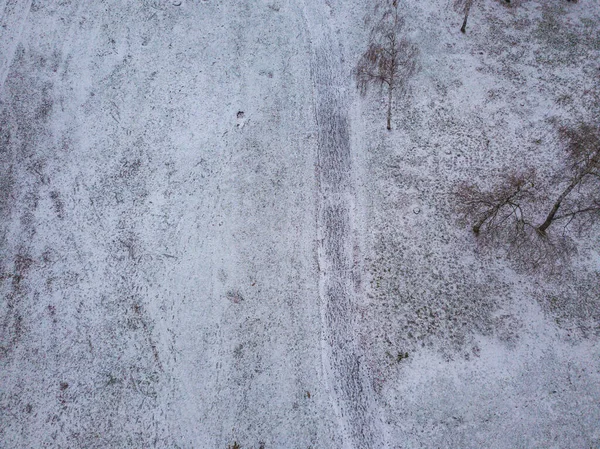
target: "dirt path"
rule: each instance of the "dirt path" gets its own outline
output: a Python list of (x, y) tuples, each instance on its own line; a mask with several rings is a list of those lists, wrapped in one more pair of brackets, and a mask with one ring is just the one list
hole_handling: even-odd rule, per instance
[(352, 215), (354, 199), (350, 142), (349, 101), (345, 92), (347, 77), (342, 70), (341, 60), (327, 25), (313, 23), (326, 15), (317, 7), (306, 6), (305, 13), (311, 38), (311, 74), (313, 78), (317, 129), (318, 175), (318, 214), (317, 218), (319, 275), (319, 282), (324, 339), (323, 344), (323, 365), (329, 381), (330, 395), (344, 439), (344, 447), (368, 448), (385, 447), (376, 429), (370, 387), (356, 342), (353, 325), (354, 293), (352, 273)]

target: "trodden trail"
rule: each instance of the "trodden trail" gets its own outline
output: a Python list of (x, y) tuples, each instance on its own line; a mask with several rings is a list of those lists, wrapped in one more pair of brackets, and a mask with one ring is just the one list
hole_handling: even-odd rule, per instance
[(336, 413), (345, 448), (381, 448), (385, 446), (377, 421), (371, 385), (357, 344), (353, 323), (355, 299), (353, 276), (352, 238), (354, 194), (350, 134), (349, 107), (350, 101), (346, 92), (348, 77), (344, 72), (336, 41), (325, 19), (326, 11), (321, 11), (323, 5), (306, 1), (303, 7), (310, 38), (311, 56), (310, 62), (314, 93), (314, 105), (316, 118), (318, 203), (317, 220), (319, 280), (323, 334), (322, 359), (332, 404)]

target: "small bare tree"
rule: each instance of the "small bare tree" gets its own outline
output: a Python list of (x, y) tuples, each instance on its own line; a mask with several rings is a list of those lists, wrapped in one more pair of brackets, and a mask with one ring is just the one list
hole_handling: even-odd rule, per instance
[(405, 95), (408, 80), (416, 71), (416, 59), (418, 52), (417, 47), (407, 39), (400, 37), (404, 26), (404, 18), (399, 14), (399, 0), (393, 0), (385, 10), (381, 18), (372, 29), (369, 46), (358, 62), (355, 74), (358, 88), (363, 96), (373, 84), (381, 87), (387, 87), (387, 129), (391, 130), (392, 109), (394, 95)]

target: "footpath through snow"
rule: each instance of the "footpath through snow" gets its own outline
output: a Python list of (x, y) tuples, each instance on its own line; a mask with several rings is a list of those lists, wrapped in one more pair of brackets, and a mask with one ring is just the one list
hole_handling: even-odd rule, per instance
[(323, 345), (323, 362), (333, 407), (338, 416), (338, 421), (344, 437), (344, 447), (351, 448), (385, 447), (381, 438), (382, 432), (376, 425), (373, 396), (367, 372), (358, 348), (353, 324), (356, 304), (354, 296), (352, 231), (354, 199), (350, 134), (349, 101), (345, 88), (348, 77), (344, 75), (336, 40), (326, 19), (327, 12), (323, 10), (323, 4), (306, 0), (305, 13), (311, 41), (311, 73), (314, 85), (314, 96), (317, 131), (318, 195), (318, 208), (317, 227), (318, 237), (319, 281), (324, 340)]

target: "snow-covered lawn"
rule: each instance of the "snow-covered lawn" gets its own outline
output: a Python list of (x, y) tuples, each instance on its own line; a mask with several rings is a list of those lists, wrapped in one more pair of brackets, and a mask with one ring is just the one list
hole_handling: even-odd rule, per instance
[(407, 33), (420, 49), (419, 68), (406, 98), (396, 99), (391, 133), (385, 130), (385, 95), (359, 96), (352, 74), (375, 20), (372, 2), (303, 0), (236, 1), (230, 0), (41, 1), (0, 0), (0, 446), (8, 448), (70, 447), (77, 448), (320, 448), (600, 448), (600, 264), (597, 229), (582, 238), (572, 235), (579, 253), (553, 273), (531, 272), (498, 249), (482, 248), (468, 228), (457, 222), (450, 193), (458, 180), (492, 181), (505, 167), (537, 165), (543, 179), (562, 167), (556, 124), (590, 115), (589, 93), (600, 79), (600, 2), (521, 1), (518, 6), (487, 0), (473, 6), (466, 35), (458, 31), (463, 18), (444, 0), (403, 3)]

